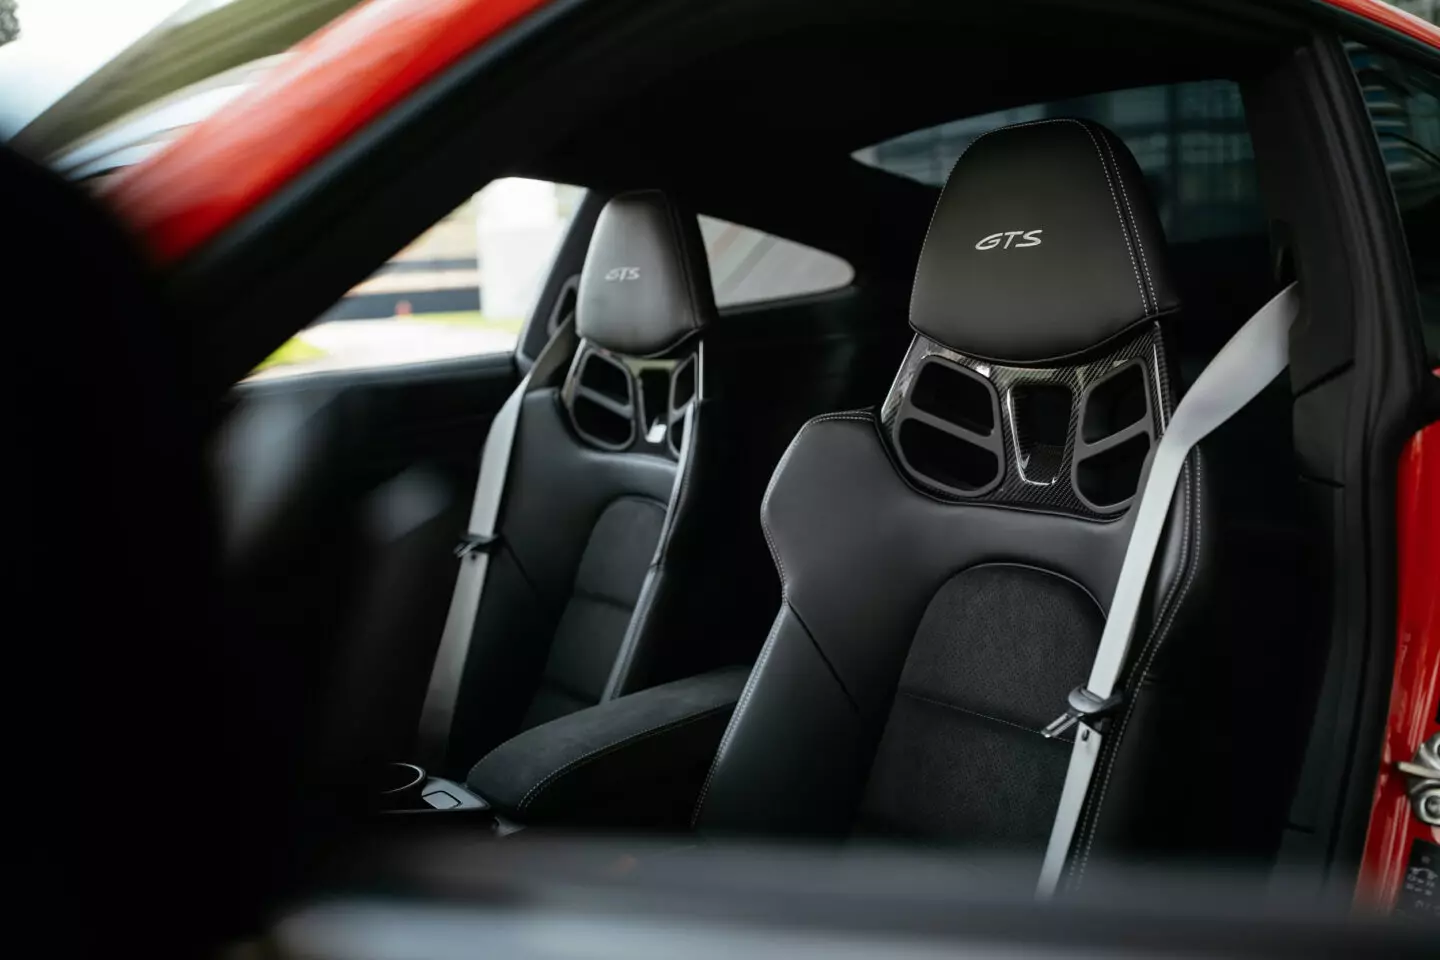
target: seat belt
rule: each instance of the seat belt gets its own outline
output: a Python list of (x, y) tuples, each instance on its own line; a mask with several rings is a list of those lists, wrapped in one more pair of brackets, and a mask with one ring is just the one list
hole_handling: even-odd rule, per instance
[(454, 552), (461, 562), (422, 708), (418, 730), (418, 755), (422, 763), (435, 772), (443, 768), (464, 667), (488, 573), (490, 553), (500, 542), (495, 530), (524, 398), (533, 385), (546, 385), (556, 370), (572, 356), (577, 340), (573, 313), (561, 323), (530, 369), (493, 418), (482, 451), (479, 473), (466, 533)]
[(1136, 619), (1181, 469), (1191, 450), (1262, 391), (1288, 365), (1288, 332), (1301, 307), (1297, 284), (1291, 283), (1248, 320), (1206, 367), (1178, 405), (1154, 453), (1139, 501), (1134, 525), (1088, 682), (1069, 693), (1069, 709), (1043, 730), (1046, 737), (1054, 737), (1079, 724), (1036, 894), (1045, 899), (1057, 890), (1104, 741), (1097, 720), (1121, 704), (1124, 692), (1115, 689), (1131, 645)]

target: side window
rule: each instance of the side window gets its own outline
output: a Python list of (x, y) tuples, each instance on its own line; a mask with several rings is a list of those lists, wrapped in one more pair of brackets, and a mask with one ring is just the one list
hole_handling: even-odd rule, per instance
[(1355, 43), (1348, 44), (1350, 58), (1365, 99), (1404, 228), (1412, 262), (1423, 325), (1423, 335), (1431, 365), (1440, 364), (1440, 77)]
[(845, 287), (853, 281), (854, 273), (852, 266), (840, 257), (748, 227), (701, 214), (699, 221), (706, 248), (716, 302), (721, 307), (816, 294)]
[(1259, 202), (1253, 155), (1237, 83), (1215, 80), (1121, 90), (984, 114), (909, 133), (855, 152), (858, 161), (937, 187), (943, 184), (956, 160), (968, 145), (982, 133), (1009, 124), (1055, 117), (1083, 117), (1105, 125), (1126, 143), (1144, 172), (1171, 244), (1225, 237), (1264, 234), (1265, 222)]
[(257, 367), (250, 379), (263, 379), (329, 370), (372, 368), (513, 351), (544, 275), (584, 192), (580, 188), (543, 181), (509, 178), (492, 182), (410, 244)]

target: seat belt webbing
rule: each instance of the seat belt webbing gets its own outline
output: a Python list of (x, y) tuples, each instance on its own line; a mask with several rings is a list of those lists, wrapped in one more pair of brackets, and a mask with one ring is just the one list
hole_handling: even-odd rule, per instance
[(1292, 282), (1249, 319), (1206, 367), (1178, 405), (1156, 449), (1138, 503), (1136, 518), (1088, 683), (1070, 694), (1070, 709), (1045, 730), (1052, 737), (1079, 723), (1038, 886), (1037, 895), (1047, 898), (1058, 887), (1100, 753), (1103, 735), (1085, 719), (1112, 709), (1119, 701), (1115, 688), (1127, 658), (1141, 601), (1182, 466), (1195, 445), (1234, 415), (1267, 386), (1288, 365), (1288, 332), (1301, 307), (1297, 286)]
[(547, 384), (557, 368), (571, 357), (577, 339), (573, 314), (560, 325), (527, 374), (497, 412), (489, 428), (482, 451), (479, 473), (466, 534), (455, 551), (461, 562), (422, 708), (418, 730), (418, 754), (422, 763), (436, 772), (443, 769), (464, 666), (486, 581), (491, 550), (498, 544), (495, 530), (524, 398), (533, 384)]

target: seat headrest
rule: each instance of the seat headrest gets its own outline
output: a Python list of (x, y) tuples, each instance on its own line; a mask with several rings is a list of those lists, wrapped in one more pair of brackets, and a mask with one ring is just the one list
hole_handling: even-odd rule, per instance
[(609, 201), (597, 220), (581, 275), (576, 312), (577, 334), (608, 350), (636, 358), (667, 353), (686, 338), (699, 332), (715, 316), (715, 305), (704, 245), (695, 213), (681, 209), (660, 191), (650, 190), (618, 195)]
[(1141, 323), (1174, 310), (1180, 305), (1167, 267), (1164, 235), (1140, 169), (1124, 144), (1100, 125), (1077, 119), (1048, 119), (1001, 128), (978, 137), (956, 163), (941, 194), (922, 249), (911, 298), (910, 323), (920, 334), (975, 358), (1022, 365), (1058, 360), (1087, 352)]

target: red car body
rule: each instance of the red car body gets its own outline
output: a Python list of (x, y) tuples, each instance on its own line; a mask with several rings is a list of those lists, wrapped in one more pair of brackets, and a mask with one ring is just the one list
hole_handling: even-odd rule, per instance
[[(301, 43), (291, 58), (245, 94), (177, 139), (170, 147), (119, 176), (106, 188), (110, 200), (147, 240), (161, 262), (177, 262), (225, 230), (373, 120), (543, 5), (546, 0), (369, 0)], [(1363, 860), (1362, 899), (1389, 907), (1401, 889), (1412, 840), (1423, 836), (1440, 842), (1440, 829), (1425, 826), (1411, 813), (1403, 779), (1392, 764), (1410, 759), (1419, 743), (1440, 730), (1440, 599), (1440, 424), (1416, 434), (1405, 450), (1399, 474), (1398, 516), (1399, 578), (1396, 666), (1385, 743)], [(1376, 0), (1322, 0), (1332, 6), (1440, 51), (1440, 27)]]
[(1384, 745), (1362, 865), (1360, 897), (1383, 908), (1392, 908), (1403, 889), (1410, 851), (1417, 838), (1440, 843), (1440, 829), (1423, 824), (1412, 812), (1405, 779), (1394, 765), (1412, 758), (1419, 744), (1440, 732), (1440, 452), (1440, 427), (1437, 423), (1415, 434), (1402, 455), (1397, 502), (1398, 566), (1400, 572), (1395, 667)]

